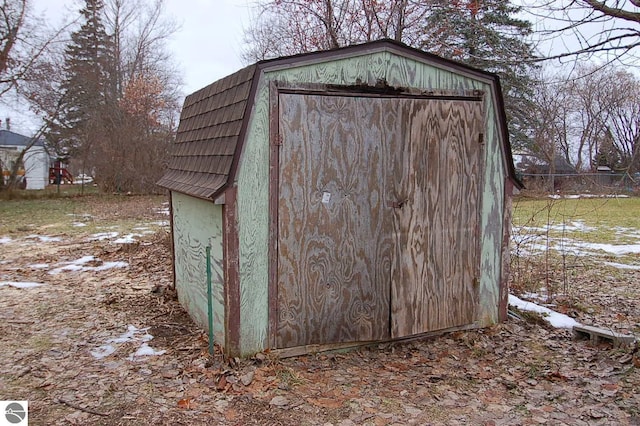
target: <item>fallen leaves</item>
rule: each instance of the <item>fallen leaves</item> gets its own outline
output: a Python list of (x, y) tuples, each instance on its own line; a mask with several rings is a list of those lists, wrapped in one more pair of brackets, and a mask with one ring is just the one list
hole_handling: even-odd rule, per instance
[(182, 409), (188, 409), (192, 408), (192, 401), (189, 399), (180, 399), (177, 404), (178, 407)]
[[(0, 298), (0, 312), (10, 322), (0, 322), (3, 363), (0, 367), (0, 387), (6, 395), (19, 395), (29, 399), (33, 423), (90, 423), (97, 417), (106, 424), (195, 424), (249, 425), (254, 424), (368, 425), (417, 424), (630, 424), (639, 423), (640, 353), (634, 348), (591, 347), (588, 342), (574, 341), (570, 332), (544, 329), (524, 321), (511, 321), (485, 330), (462, 331), (419, 341), (366, 348), (343, 354), (312, 354), (280, 361), (270, 354), (257, 354), (253, 359), (225, 361), (221, 354), (208, 356), (206, 334), (187, 317), (170, 290), (171, 260), (165, 234), (143, 240), (134, 251), (118, 250), (107, 241), (90, 242), (65, 236), (63, 245), (53, 254), (50, 246), (27, 250), (16, 244), (1, 254), (13, 267), (2, 280), (21, 281), (47, 280), (48, 284), (31, 292), (1, 287), (12, 298)], [(585, 322), (638, 332), (640, 321), (640, 288), (628, 284), (639, 281), (640, 272), (625, 272), (625, 281), (598, 286), (597, 272), (591, 272), (563, 309)], [(126, 357), (138, 348), (131, 342), (100, 360), (88, 353), (121, 333), (128, 324), (149, 328), (154, 348), (167, 351), (164, 355), (131, 362)], [(128, 261), (130, 268), (48, 276), (45, 270), (26, 266), (80, 258), (91, 254), (107, 261)], [(65, 400), (74, 406), (55, 401)]]
[(306, 398), (307, 402), (317, 407), (332, 409), (340, 408), (343, 404), (343, 401), (335, 400), (337, 399), (324, 398)]

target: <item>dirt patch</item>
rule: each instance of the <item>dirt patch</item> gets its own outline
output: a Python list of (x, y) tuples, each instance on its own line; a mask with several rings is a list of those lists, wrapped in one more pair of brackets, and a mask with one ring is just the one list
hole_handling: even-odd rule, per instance
[[(17, 238), (0, 246), (0, 281), (44, 283), (32, 288), (0, 287), (0, 334), (1, 338), (0, 395), (1, 400), (29, 400), (30, 425), (69, 424), (123, 425), (135, 424), (182, 425), (214, 424), (229, 425), (446, 425), (467, 424), (490, 425), (513, 424), (632, 425), (640, 423), (640, 374), (637, 348), (594, 347), (583, 341), (575, 341), (568, 330), (549, 329), (526, 321), (512, 320), (489, 329), (452, 333), (437, 338), (392, 345), (379, 345), (346, 353), (319, 354), (279, 360), (265, 353), (247, 361), (226, 360), (220, 355), (208, 356), (206, 335), (185, 314), (171, 290), (171, 264), (168, 232), (163, 230), (129, 245), (65, 235), (60, 241), (42, 242)], [(581, 322), (637, 333), (640, 326), (638, 271), (623, 271), (614, 276), (592, 268), (583, 270), (572, 297), (558, 306)], [(84, 256), (94, 256), (85, 270), (67, 270), (54, 274), (49, 273), (62, 263), (76, 261)], [(157, 220), (156, 205), (148, 205), (148, 220)], [(111, 262), (126, 262), (126, 266), (100, 269)], [(141, 216), (132, 212), (124, 216)]]

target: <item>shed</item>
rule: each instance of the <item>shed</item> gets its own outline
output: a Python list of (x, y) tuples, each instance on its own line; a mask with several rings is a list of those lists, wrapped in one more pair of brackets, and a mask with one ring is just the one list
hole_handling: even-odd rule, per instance
[[(258, 62), (187, 96), (182, 110), (173, 156), (159, 185), (169, 190), (173, 241), (174, 280), (180, 302), (199, 325), (212, 330), (214, 338), (230, 356), (246, 356), (266, 349), (300, 353), (494, 324), (506, 317), (509, 254), (508, 247), (512, 190), (521, 185), (515, 176), (498, 76), (383, 39), (360, 45)], [(207, 292), (207, 262), (210, 266), (211, 298)]]

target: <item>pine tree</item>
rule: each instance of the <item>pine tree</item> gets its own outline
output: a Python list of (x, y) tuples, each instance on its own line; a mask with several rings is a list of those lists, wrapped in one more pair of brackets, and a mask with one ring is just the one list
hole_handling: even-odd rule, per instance
[(616, 147), (614, 141), (614, 136), (610, 128), (607, 128), (604, 133), (600, 138), (599, 146), (593, 161), (595, 169), (599, 166), (607, 166), (613, 171), (619, 171), (625, 169), (620, 153)]
[(512, 4), (507, 0), (436, 0), (431, 4), (425, 27), (426, 35), (420, 48), (450, 59), (457, 60), (477, 68), (499, 74), (504, 95), (512, 145), (517, 148), (530, 145), (528, 134), (531, 128), (531, 116), (534, 81), (532, 76), (537, 68), (533, 60), (536, 56), (532, 44), (526, 41), (532, 33), (531, 22), (515, 18), (522, 8)]
[(104, 111), (107, 105), (114, 101), (114, 92), (111, 81), (112, 52), (110, 48), (111, 41), (105, 30), (102, 18), (104, 4), (102, 0), (85, 0), (85, 5), (80, 11), (84, 22), (80, 28), (71, 34), (71, 41), (65, 50), (64, 79), (60, 86), (61, 92), (58, 115), (49, 119), (50, 132), (47, 137), (56, 150), (58, 155), (85, 156), (90, 155), (91, 145), (105, 133)]

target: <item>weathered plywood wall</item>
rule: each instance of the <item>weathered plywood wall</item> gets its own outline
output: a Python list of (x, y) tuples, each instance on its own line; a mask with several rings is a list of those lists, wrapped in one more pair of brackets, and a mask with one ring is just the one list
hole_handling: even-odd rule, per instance
[(482, 104), (478, 101), (446, 100), (417, 100), (410, 102), (404, 101), (406, 111), (400, 115), (407, 123), (408, 129), (401, 167), (393, 174), (401, 177), (398, 187), (406, 204), (395, 210), (394, 233), (398, 238), (392, 271), (392, 337), (400, 337), (471, 324), (475, 321), (479, 275), (479, 177), (482, 173), (482, 145), (478, 138), (483, 132)]
[(475, 316), (479, 325), (486, 325), (497, 320), (498, 298), (501, 263), (500, 249), (502, 237), (504, 178), (507, 174), (500, 144), (495, 108), (497, 102), (490, 94), (489, 82), (483, 82), (410, 58), (398, 56), (390, 52), (379, 52), (318, 63), (314, 63), (264, 72), (261, 76), (254, 103), (237, 179), (240, 253), (241, 317), (241, 353), (248, 354), (268, 347), (269, 337), (268, 280), (269, 222), (269, 82), (274, 80), (291, 83), (354, 84), (357, 79), (374, 85), (378, 79), (385, 79), (390, 85), (437, 90), (484, 90), (487, 94), (484, 107), (485, 141), (486, 145), (484, 157), (485, 169), (479, 183), (482, 194), (482, 204), (480, 224), (482, 230), (481, 249), (482, 264), (479, 288), (479, 306)]
[(211, 245), (211, 258), (213, 301), (213, 331), (215, 342), (224, 345), (224, 309), (222, 229), (222, 207), (213, 203), (172, 191), (173, 229), (176, 288), (180, 302), (190, 314), (197, 324), (207, 330), (209, 329), (208, 310), (206, 260), (206, 246)]
[(505, 159), (500, 142), (496, 93), (492, 94), (489, 84), (455, 73), (436, 69), (426, 64), (404, 57), (393, 56), (389, 63), (389, 71), (386, 75), (388, 84), (393, 85), (432, 89), (457, 90), (481, 90), (485, 92), (484, 121), (485, 134), (484, 169), (483, 175), (479, 183), (481, 192), (480, 227), (481, 231), (480, 250), (481, 263), (480, 274), (478, 308), (475, 315), (477, 326), (485, 326), (496, 323), (498, 319), (499, 289), (498, 284), (501, 278), (501, 243), (503, 235), (504, 185), (507, 174)]
[(390, 276), (392, 252), (392, 218), (388, 202), (396, 199), (393, 183), (389, 175), (391, 158), (402, 151), (403, 138), (398, 129), (396, 110), (385, 106), (395, 100), (373, 98), (285, 94), (280, 97), (280, 133), (282, 140), (280, 159), (278, 290), (278, 314), (277, 347), (286, 347), (330, 343), (385, 340), (389, 337)]

